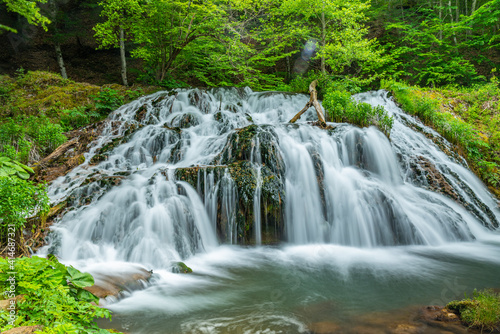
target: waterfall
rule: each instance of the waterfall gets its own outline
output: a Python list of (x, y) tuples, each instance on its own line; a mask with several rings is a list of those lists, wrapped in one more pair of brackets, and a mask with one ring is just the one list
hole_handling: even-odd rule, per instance
[[(497, 229), (500, 216), (496, 201), (483, 185), (467, 168), (462, 158), (446, 155), (441, 148), (451, 146), (436, 133), (401, 111), (383, 90), (356, 95), (359, 100), (384, 107), (395, 119), (390, 141), (374, 127), (362, 129), (346, 124), (331, 123), (331, 128), (326, 130), (314, 126), (315, 114), (311, 108), (297, 124), (286, 123), (309, 99), (304, 95), (267, 92), (253, 92), (249, 89), (215, 89), (208, 91), (193, 89), (156, 93), (121, 107), (110, 115), (105, 130), (86, 155), (86, 162), (52, 183), (48, 191), (54, 202), (67, 201), (68, 212), (52, 228), (51, 241), (46, 250), (69, 260), (93, 259), (136, 262), (162, 268), (168, 267), (170, 263), (216, 247), (222, 243), (251, 244), (286, 242), (293, 244), (332, 244), (366, 248), (403, 245), (441, 245), (453, 242), (486, 238)], [(446, 191), (436, 192), (435, 179), (446, 185)]]

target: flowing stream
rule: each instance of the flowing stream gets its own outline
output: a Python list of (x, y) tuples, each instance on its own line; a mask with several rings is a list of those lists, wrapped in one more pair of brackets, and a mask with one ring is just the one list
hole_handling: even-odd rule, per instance
[[(67, 201), (69, 210), (52, 228), (50, 243), (40, 254), (55, 253), (65, 262), (97, 275), (139, 266), (155, 272), (150, 282), (143, 290), (125, 292), (118, 298), (108, 298), (103, 302), (114, 312), (117, 324), (130, 333), (309, 333), (319, 326), (335, 326), (340, 333), (358, 333), (365, 326), (381, 333), (388, 325), (374, 320), (373, 312), (394, 312), (417, 305), (444, 304), (477, 288), (500, 288), (500, 212), (498, 203), (442, 137), (399, 109), (384, 91), (357, 94), (354, 98), (375, 105), (381, 105), (395, 117), (390, 140), (374, 127), (362, 129), (346, 124), (329, 123), (328, 130), (314, 126), (315, 112), (311, 108), (296, 125), (287, 123), (308, 101), (308, 96), (271, 92), (259, 93), (246, 89), (220, 89), (205, 91), (195, 89), (156, 93), (119, 108), (108, 119), (106, 128), (87, 154), (85, 163), (52, 183), (48, 191), (54, 202)], [(172, 273), (176, 261), (183, 261), (194, 270), (192, 274)]]

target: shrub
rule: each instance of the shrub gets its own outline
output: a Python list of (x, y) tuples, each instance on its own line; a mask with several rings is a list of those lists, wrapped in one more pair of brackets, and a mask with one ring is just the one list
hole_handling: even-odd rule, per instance
[(345, 90), (328, 90), (323, 101), (323, 105), (333, 122), (345, 122), (360, 126), (361, 127), (367, 127), (372, 125), (376, 126), (389, 137), (393, 124), (393, 117), (389, 115), (385, 109), (381, 106), (373, 107), (366, 103), (360, 103), (351, 99), (351, 93)]
[[(81, 272), (71, 266), (67, 267), (59, 262), (53, 255), (49, 255), (47, 259), (34, 256), (30, 258), (26, 257), (16, 259), (13, 263), (6, 259), (0, 259), (0, 281), (9, 283), (10, 272), (15, 265), (15, 293), (11, 292), (10, 285), (2, 287), (3, 295), (12, 298), (14, 294), (23, 295), (23, 299), (17, 302), (17, 318), (14, 323), (15, 327), (24, 326), (40, 325), (44, 326), (42, 333), (109, 333), (107, 330), (99, 329), (96, 323), (96, 318), (111, 318), (110, 312), (91, 303), (98, 303), (98, 298), (83, 288), (94, 285), (94, 279), (90, 274)], [(7, 311), (0, 311), (0, 329), (7, 330), (14, 327), (8, 324), (9, 320)]]
[[(15, 176), (0, 176), (0, 239), (3, 244), (7, 244), (8, 236), (12, 241), (20, 233), (16, 233), (24, 228), (26, 222), (26, 218), (37, 213), (47, 212), (49, 208), (49, 199), (46, 192), (45, 186), (41, 184), (37, 185), (29, 181), (21, 179)], [(10, 233), (14, 233), (14, 237)]]

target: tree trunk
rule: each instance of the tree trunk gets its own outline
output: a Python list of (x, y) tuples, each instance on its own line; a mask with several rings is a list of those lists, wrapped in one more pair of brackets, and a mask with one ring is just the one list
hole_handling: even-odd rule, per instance
[(476, 8), (477, 0), (473, 0), (472, 2), (471, 15), (475, 12)]
[(127, 75), (127, 69), (125, 53), (125, 45), (124, 32), (123, 28), (120, 27), (120, 46), (121, 66), (121, 73), (123, 84), (124, 86), (128, 86)]
[(58, 32), (57, 21), (56, 22), (57, 14), (57, 9), (56, 5), (55, 0), (51, 0), (49, 3), (52, 19), (51, 17), (54, 27), (54, 43), (57, 61), (60, 69), (61, 75), (64, 79), (68, 79), (65, 67), (61, 49), (61, 46), (57, 36)]
[[(450, 21), (453, 25), (453, 14), (451, 4), (452, 6), (452, 1), (450, 0), (448, 2), (450, 17)], [(457, 33), (453, 32), (453, 37), (455, 45), (457, 45), (457, 41), (456, 34)]]
[(64, 80), (68, 78), (66, 71), (62, 54), (61, 47), (59, 42), (55, 42), (55, 48), (57, 60), (60, 70), (61, 74)]
[[(321, 22), (322, 26), (321, 37), (321, 42), (322, 50), (321, 50), (323, 53), (326, 43), (326, 25), (324, 9), (321, 14)], [(324, 54), (321, 57), (321, 71), (324, 75), (326, 72), (325, 58)]]
[[(442, 26), (442, 11), (443, 7), (442, 4), (442, 0), (440, 0), (439, 3), (439, 17), (440, 23)], [(439, 39), (442, 40), (443, 38), (443, 32), (442, 27), (439, 32)]]

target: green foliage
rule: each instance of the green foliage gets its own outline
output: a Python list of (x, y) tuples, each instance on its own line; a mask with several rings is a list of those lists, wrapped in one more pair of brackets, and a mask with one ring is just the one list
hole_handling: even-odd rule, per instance
[(459, 301), (452, 301), (447, 306), (448, 309), (458, 312), (462, 321), (469, 326), (479, 328), (483, 331), (484, 330), (491, 331), (500, 329), (500, 295), (490, 290), (478, 291), (474, 290), (472, 299), (466, 299)]
[(36, 117), (37, 116), (22, 117), (20, 116), (16, 118), (10, 118), (4, 123), (0, 125), (0, 156), (4, 156), (26, 163), (35, 156), (43, 156), (48, 154), (68, 139), (63, 134), (63, 127), (58, 124), (54, 124), (48, 117), (44, 116)]
[[(50, 24), (50, 20), (46, 17), (41, 14), (38, 4), (43, 4), (47, 2), (47, 0), (30, 1), (22, 0), (1, 0), (6, 6), (8, 11), (15, 12), (27, 19), (29, 24), (40, 25), (47, 31), (47, 25)], [(5, 30), (17, 33), (16, 30), (7, 26), (0, 24), (0, 31)]]
[[(333, 84), (327, 91), (323, 101), (323, 105), (333, 122), (345, 122), (360, 126), (361, 127), (367, 127), (372, 125), (376, 126), (389, 137), (393, 124), (393, 117), (389, 115), (385, 109), (381, 106), (373, 107), (366, 103), (362, 103), (352, 100), (350, 92), (344, 89), (338, 89), (332, 88)], [(341, 83), (338, 87), (342, 87)]]
[(16, 161), (14, 161), (7, 157), (0, 157), (0, 177), (7, 177), (16, 176), (20, 178), (25, 180), (29, 178), (29, 173), (34, 173), (33, 169)]
[(98, 95), (94, 97), (95, 107), (98, 113), (102, 115), (106, 115), (110, 112), (118, 108), (124, 104), (124, 99), (122, 95), (116, 90), (109, 88), (104, 88)]
[[(469, 60), (465, 59), (460, 50), (460, 45), (450, 43), (458, 27), (447, 25), (437, 18), (431, 16), (428, 20), (424, 20), (418, 24), (400, 23), (396, 23), (388, 25), (388, 29), (395, 29), (401, 37), (398, 41), (397, 47), (392, 49), (396, 56), (398, 63), (399, 75), (406, 77), (417, 84), (428, 86), (440, 86), (448, 84), (457, 83), (464, 85), (469, 85), (485, 78), (478, 75), (474, 66)], [(406, 73), (411, 74), (409, 78)]]
[(94, 28), (95, 36), (100, 44), (100, 48), (118, 47), (120, 42), (119, 37), (119, 30), (120, 28), (127, 31), (127, 32), (133, 29), (135, 22), (140, 19), (143, 9), (137, 0), (104, 0), (98, 3), (102, 8), (101, 16), (105, 17), (106, 21), (97, 24)]
[(61, 126), (67, 131), (82, 127), (100, 119), (101, 115), (96, 111), (84, 106), (73, 108), (72, 109), (62, 110), (60, 118)]
[[(95, 322), (97, 318), (111, 318), (110, 312), (91, 303), (98, 302), (98, 298), (82, 288), (94, 285), (94, 279), (90, 274), (81, 272), (71, 266), (67, 267), (59, 262), (54, 255), (49, 255), (47, 259), (34, 256), (30, 258), (24, 257), (15, 260), (16, 282), (16, 293), (24, 296), (23, 300), (17, 303), (17, 319), (15, 323), (16, 327), (21, 326), (40, 325), (44, 326), (43, 333), (110, 333), (106, 330), (99, 329)], [(9, 273), (9, 264), (8, 259), (0, 259), (0, 281), (8, 283)], [(7, 330), (13, 327), (7, 325), (7, 311), (0, 311), (0, 329)], [(10, 292), (5, 293), (10, 298)], [(2, 290), (8, 290), (7, 286)]]
[(13, 225), (16, 230), (20, 230), (24, 227), (27, 217), (31, 216), (37, 213), (43, 213), (48, 211), (49, 207), (49, 200), (44, 185), (40, 184), (37, 185), (32, 182), (21, 179), (15, 176), (0, 176), (0, 230), (1, 240), (4, 241), (7, 239), (9, 225)]

